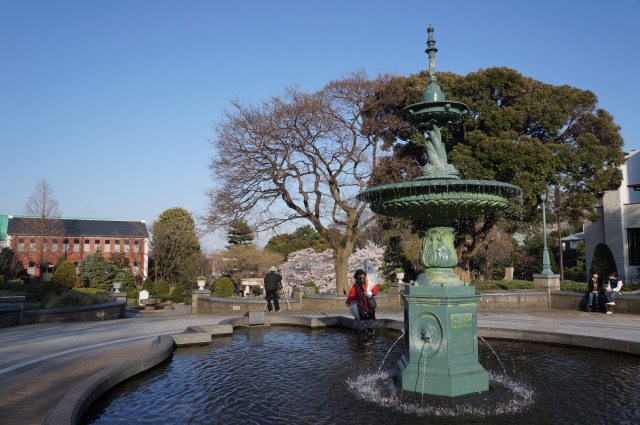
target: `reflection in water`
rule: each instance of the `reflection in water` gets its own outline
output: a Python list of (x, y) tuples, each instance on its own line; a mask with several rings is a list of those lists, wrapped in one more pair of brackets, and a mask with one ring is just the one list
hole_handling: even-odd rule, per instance
[[(403, 351), (402, 344), (393, 345), (399, 334), (376, 331), (376, 339), (362, 344), (351, 330), (314, 330), (286, 327), (236, 329), (233, 336), (214, 339), (210, 346), (178, 348), (171, 361), (145, 374), (142, 378), (128, 381), (100, 400), (84, 422), (94, 424), (164, 423), (177, 424), (345, 424), (366, 423), (401, 424), (487, 424), (604, 423), (629, 424), (640, 423), (640, 358), (621, 354), (517, 342), (492, 341), (491, 345), (500, 360), (481, 343), (479, 361), (490, 372), (493, 401), (459, 404), (411, 398), (393, 388), (390, 372)], [(387, 354), (385, 366), (379, 370)]]

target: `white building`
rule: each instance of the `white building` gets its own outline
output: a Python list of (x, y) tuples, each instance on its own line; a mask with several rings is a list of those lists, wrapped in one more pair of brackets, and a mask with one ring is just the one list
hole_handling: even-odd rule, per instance
[(586, 222), (584, 228), (587, 271), (592, 263), (595, 247), (600, 243), (604, 243), (609, 247), (615, 259), (618, 274), (631, 277), (638, 274), (640, 263), (640, 151), (632, 150), (626, 157), (625, 164), (621, 167), (623, 175), (622, 183), (618, 190), (606, 192), (603, 198), (603, 203), (600, 213), (601, 218), (595, 222)]

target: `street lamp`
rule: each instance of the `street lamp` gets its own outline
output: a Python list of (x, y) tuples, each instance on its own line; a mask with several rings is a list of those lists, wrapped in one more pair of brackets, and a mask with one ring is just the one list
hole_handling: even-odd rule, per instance
[(553, 275), (550, 265), (550, 259), (547, 244), (546, 221), (546, 194), (541, 194), (540, 197), (542, 207), (543, 227), (543, 266), (542, 270), (540, 274), (546, 276)]

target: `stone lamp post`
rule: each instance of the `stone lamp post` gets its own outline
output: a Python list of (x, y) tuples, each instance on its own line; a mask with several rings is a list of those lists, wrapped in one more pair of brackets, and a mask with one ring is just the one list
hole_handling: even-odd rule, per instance
[(546, 219), (546, 193), (540, 194), (540, 199), (542, 207), (543, 229), (543, 236), (542, 271), (538, 274), (533, 274), (534, 282), (534, 289), (538, 291), (545, 291), (547, 294), (548, 307), (551, 308), (551, 292), (554, 291), (560, 290), (560, 275), (553, 273), (550, 264), (550, 259), (547, 244)]

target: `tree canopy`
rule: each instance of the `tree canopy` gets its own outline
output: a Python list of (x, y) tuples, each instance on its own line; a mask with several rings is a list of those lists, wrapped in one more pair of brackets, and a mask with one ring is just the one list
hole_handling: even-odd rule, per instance
[(217, 153), (211, 159), (210, 168), (218, 186), (210, 191), (207, 222), (212, 229), (225, 226), (237, 219), (246, 219), (262, 230), (295, 220), (307, 220), (333, 249), (337, 279), (336, 288), (339, 294), (347, 290), (347, 261), (355, 246), (355, 242), (362, 229), (372, 218), (367, 206), (354, 196), (369, 185), (373, 167), (377, 160), (385, 131), (394, 126), (393, 121), (400, 120), (386, 108), (397, 102), (391, 77), (385, 76), (369, 79), (363, 72), (356, 72), (341, 80), (331, 82), (317, 92), (305, 93), (298, 87), (290, 87), (280, 96), (255, 106), (234, 101), (222, 120), (215, 125), (215, 138), (211, 141)]
[[(523, 188), (522, 203), (514, 202), (512, 208), (504, 213), (463, 220), (457, 223), (459, 254), (464, 261), (484, 246), (483, 241), (502, 216), (514, 231), (523, 223), (538, 223), (541, 217), (539, 196), (559, 187), (563, 202), (563, 215), (575, 222), (593, 216), (605, 190), (616, 190), (621, 181), (620, 165), (624, 162), (622, 138), (612, 116), (606, 111), (597, 107), (597, 98), (592, 92), (564, 85), (560, 86), (550, 85), (522, 75), (514, 70), (506, 68), (489, 68), (462, 76), (450, 73), (438, 73), (438, 80), (447, 98), (466, 103), (471, 111), (462, 123), (443, 131), (443, 138), (448, 148), (450, 161), (460, 172), (460, 178), (494, 180), (513, 184)], [(421, 172), (419, 166), (426, 162), (425, 152), (420, 143), (424, 136), (415, 131), (400, 129), (396, 133), (398, 140), (419, 142), (414, 144), (394, 142), (394, 155), (381, 160), (374, 179), (376, 184), (411, 180)], [(393, 105), (394, 109), (417, 102), (427, 83), (427, 73), (423, 72), (406, 78), (398, 77), (406, 91), (402, 105)]]
[[(216, 136), (212, 142), (217, 152), (211, 161), (210, 168), (218, 184), (209, 194), (208, 223), (214, 229), (238, 219), (250, 219), (259, 229), (272, 228), (291, 220), (306, 219), (333, 249), (338, 294), (346, 289), (347, 263), (358, 237), (372, 220), (368, 207), (354, 198), (357, 193), (373, 185), (410, 180), (417, 176), (426, 162), (425, 136), (400, 119), (399, 112), (404, 106), (417, 102), (427, 83), (426, 72), (406, 77), (381, 76), (371, 79), (357, 72), (342, 80), (332, 82), (316, 93), (304, 93), (297, 87), (289, 87), (282, 95), (256, 106), (233, 102), (223, 118), (215, 127)], [(564, 203), (563, 216), (575, 221), (593, 216), (604, 192), (618, 187), (621, 181), (620, 166), (624, 160), (620, 130), (609, 113), (597, 107), (597, 98), (592, 92), (571, 87), (546, 84), (507, 68), (490, 68), (462, 76), (450, 73), (439, 73), (439, 83), (449, 99), (464, 102), (471, 111), (462, 122), (442, 131), (442, 139), (447, 147), (449, 162), (459, 170), (461, 178), (494, 180), (514, 184), (523, 189), (522, 202), (517, 202), (506, 212), (459, 220), (457, 226), (459, 258), (464, 262), (484, 247), (484, 239), (501, 219), (511, 233), (522, 223), (539, 223), (539, 196), (558, 186)], [(392, 150), (393, 155), (382, 155), (384, 149)]]
[(194, 282), (197, 275), (200, 257), (200, 244), (192, 214), (183, 208), (175, 207), (163, 211), (153, 223), (152, 228), (153, 239), (151, 244), (153, 252), (153, 260), (155, 280), (164, 280), (169, 282), (173, 285), (185, 281)]
[(327, 241), (310, 225), (305, 225), (297, 228), (293, 233), (277, 235), (269, 239), (264, 249), (268, 251), (279, 253), (286, 257), (292, 252), (307, 248), (311, 248), (318, 252), (323, 251), (329, 248)]
[(227, 238), (228, 244), (227, 248), (238, 245), (247, 246), (252, 244), (254, 239), (254, 232), (245, 220), (234, 220), (229, 224), (229, 228), (227, 232)]

